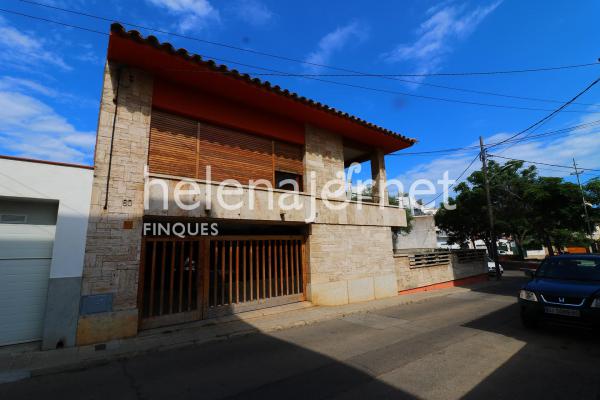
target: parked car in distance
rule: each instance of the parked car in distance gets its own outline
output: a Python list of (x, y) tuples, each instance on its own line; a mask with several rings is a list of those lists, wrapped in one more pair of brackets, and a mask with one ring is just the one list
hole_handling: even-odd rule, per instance
[[(491, 275), (495, 275), (496, 273), (496, 269), (494, 260), (493, 260), (488, 256), (486, 255), (487, 264), (488, 268), (488, 274)], [(502, 265), (498, 263), (500, 271), (500, 275), (502, 275), (504, 271)]]
[(546, 258), (536, 270), (525, 271), (532, 279), (521, 288), (519, 294), (521, 319), (525, 327), (534, 328), (541, 320), (551, 320), (582, 323), (598, 326), (600, 325), (600, 255), (561, 255)]

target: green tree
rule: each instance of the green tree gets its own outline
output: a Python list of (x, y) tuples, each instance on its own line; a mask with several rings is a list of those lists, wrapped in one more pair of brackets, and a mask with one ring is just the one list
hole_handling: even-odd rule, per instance
[[(558, 248), (570, 244), (585, 242), (585, 225), (581, 215), (583, 211), (577, 185), (552, 177), (538, 177), (535, 166), (524, 168), (522, 162), (510, 161), (503, 165), (491, 161), (488, 166), (491, 198), (495, 216), (495, 229), (498, 236), (510, 237), (515, 241), (520, 256), (524, 256), (524, 249), (527, 244), (533, 242), (544, 243), (552, 254), (554, 245)], [(449, 205), (456, 206), (456, 210), (448, 210), (442, 207), (436, 215), (436, 225), (448, 233), (451, 242), (460, 244), (478, 239), (483, 240), (490, 251), (491, 239), (489, 235), (489, 221), (484, 186), (484, 177), (482, 171), (474, 171), (466, 180), (455, 187), (456, 196), (449, 201)], [(595, 188), (600, 188), (600, 182), (598, 186), (590, 185), (591, 197)]]
[(575, 183), (564, 182), (562, 178), (554, 177), (539, 177), (536, 181), (527, 191), (526, 195), (533, 208), (530, 218), (536, 237), (539, 241), (545, 244), (551, 254), (554, 254), (553, 243), (558, 249), (579, 240), (582, 234), (585, 234), (585, 222), (582, 216), (583, 212), (579, 187)]
[(530, 217), (532, 210), (532, 205), (528, 196), (528, 190), (535, 184), (537, 177), (537, 171), (534, 165), (523, 169), (523, 163), (519, 161), (511, 161), (501, 166), (496, 163), (490, 163), (490, 181), (493, 204), (496, 221), (496, 232), (503, 236), (512, 238), (515, 243), (519, 257), (523, 258), (525, 254), (524, 250), (526, 242), (532, 234), (533, 228)]
[(486, 211), (485, 200), (485, 192), (479, 187), (472, 187), (465, 183), (462, 183), (456, 186), (456, 190), (457, 194), (455, 198), (450, 198), (446, 208), (443, 204), (435, 215), (436, 226), (448, 234), (448, 243), (462, 245), (467, 242), (471, 242), (475, 247), (475, 240), (480, 239), (484, 241), (488, 247), (491, 243), (488, 232), (489, 228)]
[(588, 211), (592, 224), (592, 228), (600, 224), (600, 176), (592, 179), (587, 182), (584, 188), (586, 202), (589, 203)]

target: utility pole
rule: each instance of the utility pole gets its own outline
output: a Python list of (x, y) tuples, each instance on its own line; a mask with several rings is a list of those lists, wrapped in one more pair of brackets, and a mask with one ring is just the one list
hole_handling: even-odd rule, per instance
[[(582, 203), (584, 210), (584, 216), (588, 235), (593, 241), (593, 232), (590, 219), (589, 218), (585, 196), (585, 194), (579, 177), (580, 173), (577, 166), (575, 158), (573, 158), (573, 164), (574, 168), (581, 194), (582, 199)], [(592, 244), (592, 248), (595, 252), (595, 244)]]
[(499, 280), (501, 279), (501, 275), (498, 258), (497, 246), (495, 229), (494, 222), (494, 216), (492, 206), (489, 183), (487, 167), (487, 156), (486, 151), (484, 147), (483, 139), (480, 135), (480, 150), (481, 148), (480, 156), (482, 163), (482, 171), (484, 176), (484, 180), (486, 195), (488, 213), (490, 229), (491, 249), (492, 253), (491, 256), (494, 261), (495, 265), (495, 271), (496, 279)]

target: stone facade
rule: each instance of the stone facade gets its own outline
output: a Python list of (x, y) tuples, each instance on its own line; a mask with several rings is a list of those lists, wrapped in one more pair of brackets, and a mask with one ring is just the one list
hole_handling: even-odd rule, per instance
[(334, 192), (338, 191), (338, 193), (329, 193), (325, 198), (342, 200), (346, 198), (345, 190), (339, 190), (344, 184), (344, 180), (340, 178), (340, 174), (344, 173), (343, 141), (341, 136), (313, 126), (306, 126), (305, 137), (305, 156), (304, 160), (305, 168), (305, 191), (317, 197), (322, 197), (322, 191), (328, 182), (336, 182), (328, 188), (328, 192)]
[[(312, 226), (308, 241), (308, 277), (307, 298), (315, 304), (334, 305), (363, 301), (392, 296), (397, 294), (397, 280), (394, 270), (391, 226), (406, 226), (405, 210), (363, 204), (360, 209), (354, 204), (350, 204), (341, 211), (330, 210), (321, 203), (316, 221)], [(308, 188), (309, 192), (319, 197), (326, 182), (338, 179), (338, 174), (344, 171), (343, 142), (340, 136), (318, 128), (308, 126), (306, 130), (305, 143), (306, 148), (305, 159), (306, 176), (316, 175), (315, 185)], [(381, 153), (376, 166), (376, 182), (381, 185), (385, 182), (385, 172)], [(399, 219), (385, 220), (385, 210), (391, 210), (396, 212)], [(328, 199), (345, 198), (345, 192), (340, 196), (324, 196)], [(332, 184), (331, 191), (335, 191), (336, 187)], [(338, 183), (343, 186), (343, 180)]]
[(308, 266), (308, 297), (314, 304), (329, 305), (336, 305), (387, 297), (396, 295), (398, 291), (393, 258), (391, 228), (383, 226), (333, 225), (325, 224), (313, 224), (308, 240), (309, 245)]
[(388, 191), (386, 186), (387, 176), (385, 166), (384, 152), (378, 149), (373, 152), (371, 159), (371, 167), (373, 179), (374, 180), (373, 189), (374, 200), (377, 202), (383, 201), (383, 205), (389, 205)]
[[(95, 167), (82, 284), (82, 297), (106, 294), (101, 311), (80, 316), (77, 339), (79, 345), (120, 337), (135, 335), (137, 331), (137, 286), (140, 261), (141, 231), (141, 220), (143, 216), (144, 170), (147, 161), (152, 93), (152, 78), (139, 70), (124, 68), (119, 72), (117, 65), (108, 63), (105, 68), (104, 84), (101, 102), (95, 157)], [(110, 163), (110, 180), (108, 186), (108, 202), (105, 204)], [(106, 329), (107, 319), (116, 329)], [(118, 100), (114, 102), (118, 86)]]
[[(147, 164), (153, 84), (152, 77), (139, 70), (125, 68), (119, 73), (116, 65), (108, 64), (105, 71), (105, 79), (100, 112), (95, 160), (95, 170), (82, 285), (82, 304), (92, 304), (91, 311), (82, 306), (76, 342), (80, 345), (137, 335), (138, 315), (137, 303), (143, 216), (164, 216), (178, 218), (213, 218), (221, 220), (247, 220), (271, 222), (303, 222), (311, 225), (307, 245), (308, 271), (307, 298), (317, 304), (343, 304), (396, 295), (398, 291), (392, 249), (391, 227), (406, 226), (405, 211), (396, 207), (350, 202), (337, 211), (326, 207), (326, 202), (340, 203), (346, 200), (343, 176), (344, 168), (344, 149), (342, 137), (317, 127), (307, 126), (305, 136), (305, 193), (298, 194), (307, 205), (313, 201), (316, 212), (313, 220), (308, 209), (283, 213), (277, 208), (268, 210), (266, 192), (255, 189), (257, 199), (254, 210), (247, 207), (233, 211), (220, 207), (213, 197), (211, 207), (201, 206), (192, 211), (181, 210), (169, 199), (166, 211), (161, 208), (161, 185), (146, 187), (145, 168)], [(375, 157), (377, 183), (381, 185), (385, 182), (383, 155), (380, 151)], [(167, 193), (172, 194), (179, 177), (150, 175), (166, 180)], [(197, 180), (203, 191), (214, 183)], [(148, 189), (149, 209), (144, 208), (145, 189)], [(333, 179), (334, 183), (325, 193), (321, 190)], [(107, 179), (109, 183), (108, 202), (105, 207)], [(111, 142), (115, 111), (116, 115), (114, 138)], [(247, 194), (249, 188), (244, 186), (241, 197)], [(275, 204), (282, 193), (275, 191)], [(113, 101), (118, 90), (117, 108)], [(239, 199), (232, 198), (228, 203), (236, 203)], [(197, 198), (189, 198), (190, 203), (196, 202)]]

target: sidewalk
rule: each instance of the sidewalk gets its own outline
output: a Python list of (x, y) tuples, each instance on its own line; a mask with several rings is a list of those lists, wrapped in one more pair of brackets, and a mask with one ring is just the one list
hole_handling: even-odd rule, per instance
[(298, 303), (255, 311), (214, 319), (144, 331), (134, 338), (117, 340), (98, 345), (93, 345), (46, 351), (32, 350), (31, 346), (10, 347), (0, 348), (0, 384), (31, 377), (65, 371), (82, 369), (116, 360), (151, 352), (162, 351), (190, 345), (205, 343), (258, 332), (265, 333), (302, 326), (355, 314), (422, 301), (451, 294), (499, 284), (493, 280), (468, 287), (458, 287), (396, 296), (391, 298), (331, 307), (313, 306), (308, 302)]

